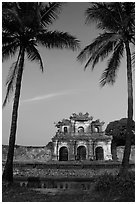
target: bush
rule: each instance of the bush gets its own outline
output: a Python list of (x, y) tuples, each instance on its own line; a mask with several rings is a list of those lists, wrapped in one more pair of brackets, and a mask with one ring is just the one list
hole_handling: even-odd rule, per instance
[(111, 195), (119, 196), (123, 198), (127, 198), (128, 200), (130, 199), (134, 200), (135, 194), (135, 176), (134, 172), (129, 172), (126, 177), (121, 177), (117, 175), (114, 175), (106, 173), (103, 175), (98, 177), (98, 178), (95, 185), (95, 190), (99, 192), (103, 192), (107, 194), (105, 195), (113, 196)]
[(111, 174), (109, 174), (105, 172), (104, 174), (98, 177), (95, 183), (96, 183), (95, 186), (95, 190), (98, 191), (106, 191), (110, 189), (110, 187), (114, 181), (115, 180), (115, 176)]

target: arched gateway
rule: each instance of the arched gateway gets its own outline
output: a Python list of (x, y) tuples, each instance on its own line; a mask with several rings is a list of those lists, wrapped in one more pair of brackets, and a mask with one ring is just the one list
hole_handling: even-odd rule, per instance
[(97, 147), (95, 150), (96, 160), (103, 160), (104, 158), (103, 148), (101, 147)]
[(67, 147), (61, 147), (59, 151), (59, 161), (67, 161), (68, 159), (68, 151)]
[(57, 129), (58, 129), (55, 135), (52, 139), (53, 147), (51, 154), (52, 154), (52, 160), (59, 161), (65, 161), (86, 160), (90, 161), (95, 160), (101, 161), (99, 160), (110, 160), (112, 159), (111, 150), (111, 146), (112, 136), (105, 135), (105, 133), (102, 129), (104, 122), (102, 122), (98, 119), (94, 121), (92, 116), (91, 116), (87, 113), (84, 114), (80, 113), (79, 114), (73, 113), (70, 117), (69, 119), (63, 119), (57, 123), (56, 124)]
[(85, 146), (79, 146), (77, 149), (77, 160), (86, 160), (86, 150)]

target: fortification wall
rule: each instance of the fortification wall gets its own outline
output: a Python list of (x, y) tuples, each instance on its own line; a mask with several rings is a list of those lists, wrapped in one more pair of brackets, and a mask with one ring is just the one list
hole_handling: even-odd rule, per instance
[[(45, 162), (50, 160), (51, 158), (51, 151), (45, 146), (41, 147), (27, 146), (29, 147), (25, 146), (15, 146), (14, 155), (14, 161), (31, 161), (29, 162), (38, 161)], [(2, 148), (2, 160), (5, 161), (7, 156), (8, 148), (8, 146), (7, 145), (3, 145)]]
[[(25, 161), (34, 162), (32, 161), (46, 162), (50, 160), (51, 160), (51, 153), (50, 149), (49, 149), (45, 146), (41, 147), (37, 147), (31, 146), (30, 147), (24, 146), (15, 146), (14, 161)], [(122, 161), (124, 149), (124, 146), (119, 146), (121, 147), (117, 147), (117, 156), (119, 161)], [(6, 159), (8, 150), (8, 146), (6, 145), (2, 145), (2, 160), (5, 161)], [(135, 162), (135, 146), (132, 146), (131, 150), (130, 161)]]

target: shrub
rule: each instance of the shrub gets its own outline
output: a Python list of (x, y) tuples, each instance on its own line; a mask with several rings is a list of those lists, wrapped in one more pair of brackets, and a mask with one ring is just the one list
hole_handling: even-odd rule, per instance
[(135, 176), (134, 172), (128, 172), (127, 176), (125, 177), (121, 177), (117, 175), (114, 175), (106, 173), (103, 175), (98, 177), (98, 178), (95, 185), (95, 190), (99, 192), (103, 192), (107, 194), (105, 195), (113, 196), (111, 195), (119, 196), (125, 199), (125, 198), (134, 200), (135, 194)]
[(98, 177), (95, 183), (95, 190), (98, 191), (105, 191), (109, 190), (109, 189), (112, 184), (113, 181), (114, 183), (115, 176), (111, 174), (109, 174), (105, 172), (104, 174)]

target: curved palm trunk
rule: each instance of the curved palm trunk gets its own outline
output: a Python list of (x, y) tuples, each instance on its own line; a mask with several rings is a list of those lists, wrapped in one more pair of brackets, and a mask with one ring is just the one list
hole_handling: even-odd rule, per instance
[(123, 158), (122, 162), (122, 166), (120, 170), (120, 174), (123, 175), (125, 175), (127, 173), (129, 165), (129, 159), (131, 151), (131, 142), (132, 128), (133, 112), (133, 95), (132, 78), (132, 73), (131, 58), (131, 54), (129, 44), (128, 42), (125, 42), (126, 51), (127, 59), (127, 79), (128, 95), (128, 114), (127, 129), (127, 133), (125, 146)]
[(21, 50), (19, 54), (20, 56), (19, 65), (19, 69), (17, 77), (15, 93), (13, 106), (12, 117), (11, 126), (9, 142), (9, 146), (8, 150), (7, 159), (4, 170), (3, 175), (2, 177), (4, 181), (13, 182), (13, 166), (14, 148), (16, 136), (17, 123), (18, 113), (19, 100), (20, 96), (21, 84), (23, 71), (24, 61), (24, 48), (21, 48)]

